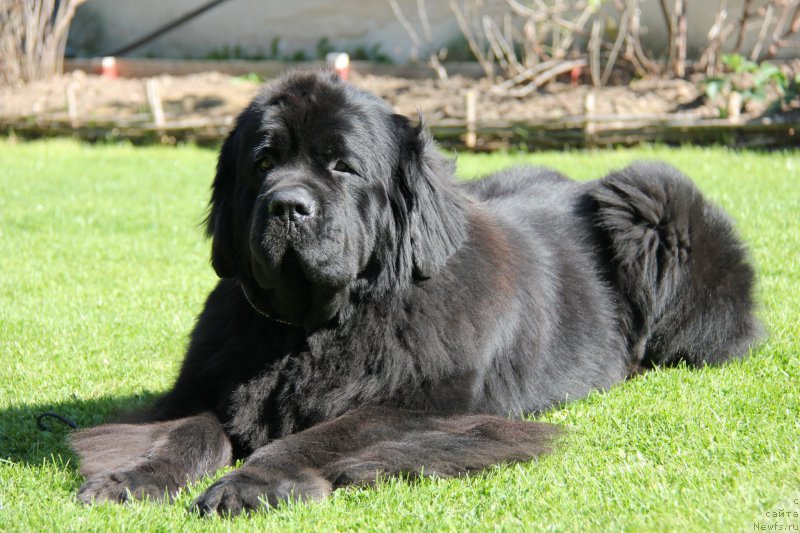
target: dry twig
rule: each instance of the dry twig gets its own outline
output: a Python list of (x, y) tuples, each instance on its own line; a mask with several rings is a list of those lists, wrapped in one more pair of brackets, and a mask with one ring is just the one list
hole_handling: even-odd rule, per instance
[(439, 60), (439, 52), (433, 49), (434, 38), (427, 11), (427, 6), (424, 0), (417, 0), (417, 10), (424, 36), (424, 40), (419, 34), (403, 12), (396, 0), (388, 0), (391, 8), (396, 18), (408, 35), (412, 42), (412, 57), (417, 56), (421, 51), (428, 54), (428, 64), (437, 74), (439, 78), (446, 81), (449, 78), (446, 70)]

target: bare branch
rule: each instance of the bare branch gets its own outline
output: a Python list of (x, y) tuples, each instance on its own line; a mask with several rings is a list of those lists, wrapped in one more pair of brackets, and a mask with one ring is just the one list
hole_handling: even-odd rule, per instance
[(628, 34), (628, 20), (630, 16), (631, 9), (635, 8), (636, 0), (629, 2), (628, 8), (623, 13), (620, 21), (618, 34), (610, 53), (600, 81), (600, 85), (605, 85), (610, 77), (617, 59), (617, 57)]
[(664, 20), (668, 36), (670, 40), (668, 44), (669, 49), (671, 50), (673, 45), (672, 41), (673, 37), (673, 28), (672, 19), (667, 6), (666, 0), (659, 0), (659, 2)]
[(676, 24), (677, 28), (675, 33), (676, 37), (676, 53), (674, 67), (674, 73), (677, 77), (681, 78), (685, 76), (687, 53), (688, 24), (685, 6), (685, 0), (675, 0), (675, 10)]
[(562, 74), (569, 72), (574, 69), (587, 66), (587, 61), (584, 59), (560, 62), (552, 68), (547, 70), (531, 80), (527, 85), (522, 88), (515, 91), (511, 91), (511, 94), (516, 97), (523, 97), (528, 95), (535, 90)]
[(766, 11), (763, 19), (756, 44), (751, 52), (750, 59), (753, 61), (758, 61), (762, 48), (767, 37), (768, 29), (772, 21), (773, 13), (773, 5), (769, 3), (766, 7)]
[(709, 75), (715, 75), (721, 66), (721, 49), (723, 44), (736, 28), (735, 22), (728, 22), (727, 0), (720, 0), (715, 20), (707, 35), (708, 43), (705, 49), (702, 53), (697, 63), (696, 68), (701, 71), (705, 71)]
[(419, 35), (404, 14), (396, 0), (388, 0), (390, 6), (395, 16), (411, 40), (414, 47), (417, 48), (421, 47), (423, 43)]
[(768, 55), (773, 58), (780, 48), (787, 47), (784, 43), (789, 42), (789, 38), (800, 31), (800, 0), (788, 0), (783, 3), (783, 8), (774, 29), (772, 36), (772, 42), (768, 47)]
[(549, 70), (561, 64), (562, 60), (552, 60), (540, 63), (533, 67), (526, 69), (515, 76), (493, 87), (491, 91), (495, 93), (502, 93), (510, 89), (519, 84), (538, 77), (541, 73)]
[(593, 83), (596, 87), (601, 85), (600, 63), (601, 33), (603, 25), (601, 21), (595, 20), (593, 23), (591, 37), (589, 42), (590, 62), (590, 72)]
[(661, 64), (649, 58), (642, 47), (640, 27), (641, 11), (638, 5), (632, 5), (630, 11), (630, 19), (626, 54), (624, 58), (630, 61), (639, 76), (651, 75), (655, 74), (660, 75), (664, 70)]
[[(688, 73), (688, 38), (690, 26), (696, 35), (695, 20), (689, 20), (687, 9), (689, 0), (658, 0), (668, 37), (665, 48), (652, 52), (643, 46), (645, 30), (641, 22), (643, 0), (610, 0), (598, 3), (592, 0), (506, 0), (501, 3), (482, 0), (449, 0), (449, 4), (464, 37), (488, 78), (494, 78), (497, 67), (505, 79), (491, 90), (520, 95), (555, 78), (562, 69), (562, 65), (577, 61), (588, 68), (594, 85), (606, 85), (618, 71), (641, 76), (662, 75), (685, 77)], [(754, 61), (777, 54), (780, 49), (799, 47), (796, 37), (800, 30), (800, 0), (745, 0), (741, 16), (731, 16), (728, 0), (719, 0), (713, 23), (706, 30), (706, 41), (697, 45), (697, 60), (692, 66), (695, 72), (716, 73), (721, 66), (721, 56), (731, 52), (729, 42), (735, 41), (732, 52), (737, 53), (748, 43), (754, 41), (755, 45), (747, 52)], [(424, 34), (427, 23), (421, 12)], [(662, 50), (667, 51), (667, 59), (661, 59)], [(426, 0), (417, 0), (419, 10)], [(397, 0), (389, 0), (397, 11)], [(415, 40), (422, 41), (417, 30)]]
[(738, 36), (732, 53), (740, 53), (741, 49), (747, 29), (747, 25), (750, 17), (750, 8), (751, 0), (744, 0), (742, 15), (740, 19)]
[(449, 4), (455, 16), (460, 29), (467, 41), (468, 45), (482, 67), (486, 76), (490, 79), (494, 77), (494, 67), (490, 57), (485, 54), (482, 48), (478, 43), (472, 30), (466, 14), (457, 3), (455, 0), (450, 0)]
[(436, 72), (438, 77), (442, 80), (448, 80), (448, 75), (446, 70), (440, 61), (439, 56), (437, 51), (433, 50), (433, 35), (429, 21), (425, 0), (417, 0), (417, 12), (422, 25), (425, 37), (424, 41), (403, 12), (396, 0), (388, 0), (394, 14), (397, 19), (409, 37), (412, 43), (412, 58), (416, 58), (423, 47), (428, 55), (428, 65)]
[(28, 81), (48, 77), (61, 72), (69, 27), (77, 6), (86, 0), (40, 0), (36, 1), (24, 0), (0, 0), (0, 80), (9, 81)]
[(427, 13), (427, 8), (424, 0), (417, 0), (417, 5), (418, 15), (420, 19), (425, 37), (428, 42), (433, 42), (433, 34)]

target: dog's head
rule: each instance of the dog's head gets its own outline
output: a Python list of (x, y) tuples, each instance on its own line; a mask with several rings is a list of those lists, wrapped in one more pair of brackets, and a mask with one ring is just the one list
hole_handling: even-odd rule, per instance
[(220, 278), (238, 278), (255, 307), (279, 320), (314, 330), (336, 317), (352, 301), (406, 289), (416, 279), (433, 277), (458, 247), (466, 234), (462, 199), (451, 181), (452, 165), (439, 154), (426, 129), (397, 114), (383, 101), (324, 72), (291, 73), (266, 86), (243, 112), (222, 147), (213, 186), (207, 230), (212, 239), (212, 264)]

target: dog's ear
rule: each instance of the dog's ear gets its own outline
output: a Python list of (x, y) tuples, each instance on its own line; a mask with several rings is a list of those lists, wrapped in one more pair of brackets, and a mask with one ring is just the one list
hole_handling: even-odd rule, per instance
[(414, 277), (421, 279), (431, 278), (464, 241), (467, 232), (465, 210), (466, 201), (453, 180), (454, 164), (441, 154), (420, 116), (418, 126), (412, 126), (406, 117), (394, 114), (393, 119), (401, 134), (401, 150), (398, 168), (398, 185), (405, 201), (408, 236), (404, 241), (410, 246)]
[(208, 215), (206, 221), (206, 233), (212, 240), (211, 263), (219, 278), (231, 278), (237, 275), (238, 256), (236, 243), (238, 239), (234, 225), (234, 217), (233, 208), (236, 186), (236, 182), (238, 143), (238, 128), (235, 128), (228, 136), (224, 142), (218, 158), (216, 173), (213, 183)]

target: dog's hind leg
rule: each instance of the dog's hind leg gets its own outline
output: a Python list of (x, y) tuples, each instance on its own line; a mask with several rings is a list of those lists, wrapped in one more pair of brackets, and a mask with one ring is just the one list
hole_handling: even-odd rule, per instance
[(326, 497), (337, 487), (356, 484), (361, 485), (374, 483), (378, 477), (405, 474), (415, 477), (421, 475), (456, 476), (483, 469), (498, 463), (525, 461), (549, 451), (553, 440), (560, 432), (558, 427), (544, 423), (509, 420), (498, 416), (476, 415), (437, 417), (427, 413), (380, 407), (358, 409), (304, 431), (277, 440), (255, 451), (241, 468), (224, 476), (208, 489), (193, 505), (200, 514), (232, 514), (275, 506), (282, 502), (314, 500)]
[(70, 439), (71, 446), (81, 460), (81, 472), (87, 479), (77, 495), (84, 504), (99, 501), (125, 502), (130, 498), (171, 499), (187, 483), (231, 463), (232, 459), (231, 445), (218, 419), (210, 412), (182, 419), (148, 424), (107, 424), (77, 432)]
[(746, 353), (762, 329), (754, 314), (753, 294), (755, 278), (745, 247), (735, 233), (732, 221), (723, 211), (707, 202), (696, 187), (675, 168), (662, 163), (637, 163), (589, 185), (594, 206), (594, 223), (611, 249), (611, 277), (620, 293), (624, 328), (628, 338), (634, 364), (667, 365), (683, 360), (690, 364), (717, 363)]

